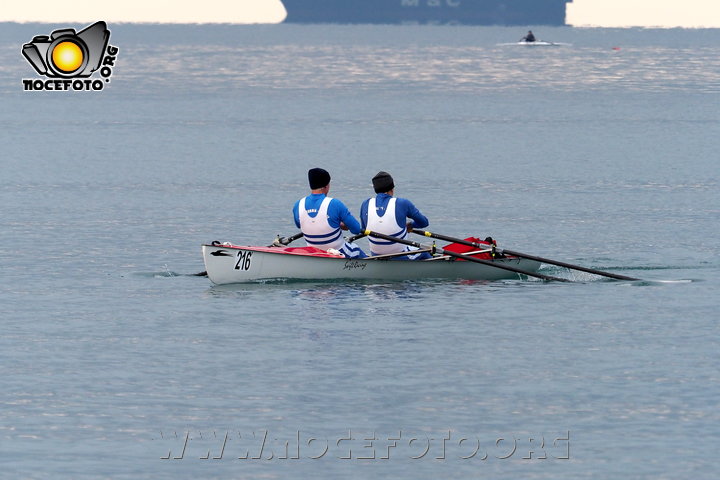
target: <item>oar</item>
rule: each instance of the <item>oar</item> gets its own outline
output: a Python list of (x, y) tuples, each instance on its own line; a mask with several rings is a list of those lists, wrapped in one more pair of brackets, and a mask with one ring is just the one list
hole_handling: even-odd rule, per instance
[[(635, 281), (640, 279), (612, 273), (601, 271), (567, 263), (559, 261), (531, 255), (507, 249), (496, 248), (495, 251), (498, 253), (519, 257), (576, 270), (620, 280), (628, 280)], [(412, 230), (416, 234), (474, 247), (486, 247), (485, 244), (478, 243), (421, 230)]]
[(366, 235), (365, 231), (345, 239), (347, 243), (352, 243), (361, 238), (365, 237)]
[(408, 254), (412, 254), (412, 255), (420, 253), (426, 253), (424, 252), (430, 253), (433, 251), (433, 247), (427, 247), (429, 248), (414, 250), (411, 252), (404, 251), (402, 252), (394, 253), (379, 255), (369, 256), (362, 259), (365, 260), (386, 260), (391, 258), (403, 256), (407, 256)]
[[(440, 254), (462, 259), (468, 261), (478, 263), (497, 268), (510, 271), (521, 274), (551, 281), (556, 281), (569, 282), (569, 280), (563, 278), (550, 276), (527, 271), (504, 264), (504, 263), (488, 261), (437, 247), (433, 245), (431, 248), (435, 252)], [(422, 249), (428, 248), (428, 246), (415, 242), (390, 236), (369, 230), (365, 230), (365, 234), (374, 237), (415, 247)], [(412, 254), (412, 252), (407, 253)]]

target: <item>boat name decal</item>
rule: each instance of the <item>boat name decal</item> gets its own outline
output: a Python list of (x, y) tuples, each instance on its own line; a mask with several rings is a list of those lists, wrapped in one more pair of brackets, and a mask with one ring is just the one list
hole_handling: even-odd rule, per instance
[(244, 270), (246, 271), (250, 269), (251, 263), (251, 258), (253, 251), (242, 250), (237, 253), (238, 260), (234, 268), (236, 270)]
[(359, 269), (363, 270), (366, 268), (367, 264), (366, 262), (363, 262), (355, 260), (347, 260), (343, 268), (345, 270), (354, 270), (359, 268)]

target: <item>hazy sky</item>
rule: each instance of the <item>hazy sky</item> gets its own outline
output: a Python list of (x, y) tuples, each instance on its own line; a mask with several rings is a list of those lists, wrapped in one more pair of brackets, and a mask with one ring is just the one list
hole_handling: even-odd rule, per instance
[(286, 13), (280, 0), (119, 0), (115, 1), (91, 0), (1, 0), (3, 4), (0, 8), (0, 21), (15, 21), (19, 22), (42, 21), (55, 23), (68, 22), (91, 22), (103, 20), (109, 23), (118, 22), (192, 23), (276, 23), (285, 19)]
[(567, 23), (577, 26), (587, 25), (609, 27), (636, 26), (687, 27), (720, 27), (720, 0), (575, 0), (567, 6)]
[[(105, 21), (109, 22), (228, 23), (276, 23), (284, 20), (285, 12), (280, 0), (120, 0), (115, 2), (95, 0), (3, 0), (0, 9), (0, 21), (16, 21), (21, 22), (40, 21), (52, 23)], [(567, 20), (569, 24), (579, 26), (611, 26), (720, 27), (720, 0), (575, 0), (567, 6)]]

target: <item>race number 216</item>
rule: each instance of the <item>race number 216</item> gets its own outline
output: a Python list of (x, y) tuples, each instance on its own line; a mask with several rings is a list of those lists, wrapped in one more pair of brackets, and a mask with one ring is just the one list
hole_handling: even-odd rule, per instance
[(239, 270), (245, 270), (245, 271), (249, 270), (251, 263), (251, 258), (253, 251), (239, 251), (238, 254), (238, 259), (234, 269)]

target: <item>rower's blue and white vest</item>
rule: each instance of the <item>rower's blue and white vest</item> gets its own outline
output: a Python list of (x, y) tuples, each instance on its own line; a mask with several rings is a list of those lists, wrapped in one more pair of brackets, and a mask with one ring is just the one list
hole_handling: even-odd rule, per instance
[[(380, 233), (402, 239), (407, 237), (407, 229), (405, 225), (398, 225), (396, 217), (396, 198), (392, 197), (388, 203), (384, 214), (381, 218), (377, 213), (376, 204), (376, 197), (369, 200), (367, 212), (368, 216), (367, 221), (367, 229)], [(372, 254), (379, 255), (404, 252), (409, 250), (404, 244), (388, 241), (373, 237), (368, 237)]]
[(338, 227), (333, 227), (329, 224), (327, 211), (332, 198), (326, 196), (322, 202), (315, 217), (311, 217), (308, 213), (305, 207), (306, 196), (299, 201), (298, 215), (301, 229), (308, 246), (316, 247), (323, 250), (334, 249), (339, 250), (346, 244), (342, 234), (342, 230)]

